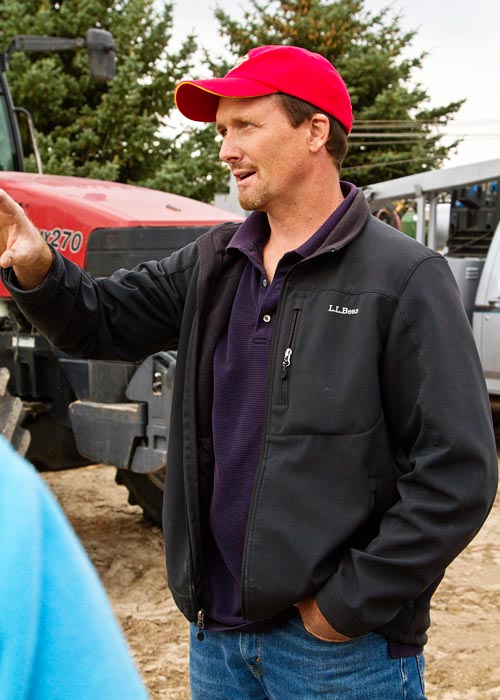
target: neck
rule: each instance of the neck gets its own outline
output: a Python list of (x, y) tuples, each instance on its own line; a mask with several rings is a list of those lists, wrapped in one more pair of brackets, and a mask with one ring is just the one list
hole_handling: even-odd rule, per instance
[(285, 206), (267, 212), (270, 228), (270, 236), (263, 249), (263, 261), (267, 276), (272, 281), (278, 262), (284, 254), (299, 247), (309, 239), (342, 202), (344, 198), (338, 180), (326, 197), (324, 191), (313, 192), (310, 197), (305, 196), (295, 197), (292, 202), (287, 202)]
[(309, 238), (340, 204), (344, 198), (341, 190), (339, 176), (332, 166), (332, 170), (324, 169), (319, 172), (319, 177), (309, 178), (301, 182), (299, 187), (292, 192), (289, 197), (273, 204), (267, 212), (271, 231), (271, 237), (288, 237), (303, 242)]

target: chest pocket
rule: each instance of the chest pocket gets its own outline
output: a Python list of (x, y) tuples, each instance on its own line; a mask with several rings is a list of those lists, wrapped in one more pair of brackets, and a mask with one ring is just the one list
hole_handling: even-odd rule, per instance
[(287, 413), (287, 426), (297, 434), (351, 434), (368, 430), (380, 416), (381, 404), (378, 370), (383, 343), (384, 309), (379, 308), (378, 294), (349, 295), (327, 291), (311, 293), (288, 304), (286, 311), (287, 322), (283, 324), (278, 346), (275, 377), (279, 374), (279, 381), (275, 382), (273, 394), (275, 406)]

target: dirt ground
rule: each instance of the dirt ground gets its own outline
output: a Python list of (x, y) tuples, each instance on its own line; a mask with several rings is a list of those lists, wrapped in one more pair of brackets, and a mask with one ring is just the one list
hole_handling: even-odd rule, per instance
[[(73, 471), (45, 474), (44, 478), (56, 494), (94, 563), (106, 588), (140, 670), (153, 700), (188, 700), (188, 624), (176, 609), (166, 587), (161, 531), (144, 521), (140, 508), (128, 505), (126, 489), (114, 483), (114, 469), (96, 466)], [(450, 568), (435, 598), (430, 641), (426, 650), (426, 687), (429, 700), (500, 700), (500, 496), (487, 522), (470, 546)]]

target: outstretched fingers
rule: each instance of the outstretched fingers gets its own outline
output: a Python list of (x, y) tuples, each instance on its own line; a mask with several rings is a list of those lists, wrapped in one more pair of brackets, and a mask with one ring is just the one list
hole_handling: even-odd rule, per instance
[(25, 214), (23, 210), (5, 191), (0, 189), (0, 266), (5, 268), (21, 264), (29, 264), (31, 258), (40, 245), (39, 233)]
[(4, 190), (0, 190), (0, 268), (13, 267), (19, 284), (24, 289), (29, 289), (38, 285), (45, 277), (52, 263), (52, 254), (49, 247), (23, 210)]

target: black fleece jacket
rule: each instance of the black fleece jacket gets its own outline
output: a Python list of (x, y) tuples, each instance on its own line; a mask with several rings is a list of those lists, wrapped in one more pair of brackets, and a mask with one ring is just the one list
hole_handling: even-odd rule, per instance
[[(249, 621), (270, 618), (306, 596), (315, 595), (322, 612), (335, 628), (352, 638), (375, 630), (396, 642), (422, 645), (427, 639), (430, 600), (447, 566), (477, 533), (493, 502), (497, 481), (497, 459), (488, 398), (472, 334), (456, 286), (445, 259), (371, 217), (361, 191), (320, 251), (293, 267), (285, 280), (277, 315), (269, 375), (264, 440), (248, 523), (242, 573), (243, 613)], [(211, 431), (212, 359), (215, 346), (228, 318), (245, 258), (225, 251), (237, 225), (222, 224), (167, 259), (143, 264), (131, 271), (120, 271), (108, 279), (94, 279), (58, 255), (46, 280), (36, 289), (25, 293), (17, 289), (12, 274), (5, 274), (5, 282), (26, 316), (63, 351), (80, 356), (134, 360), (175, 344), (178, 350), (164, 505), (164, 522), (169, 586), (179, 607), (191, 621), (209, 600), (203, 553), (210, 501), (213, 458)], [(292, 348), (292, 363), (284, 372), (283, 361), (286, 348)]]

